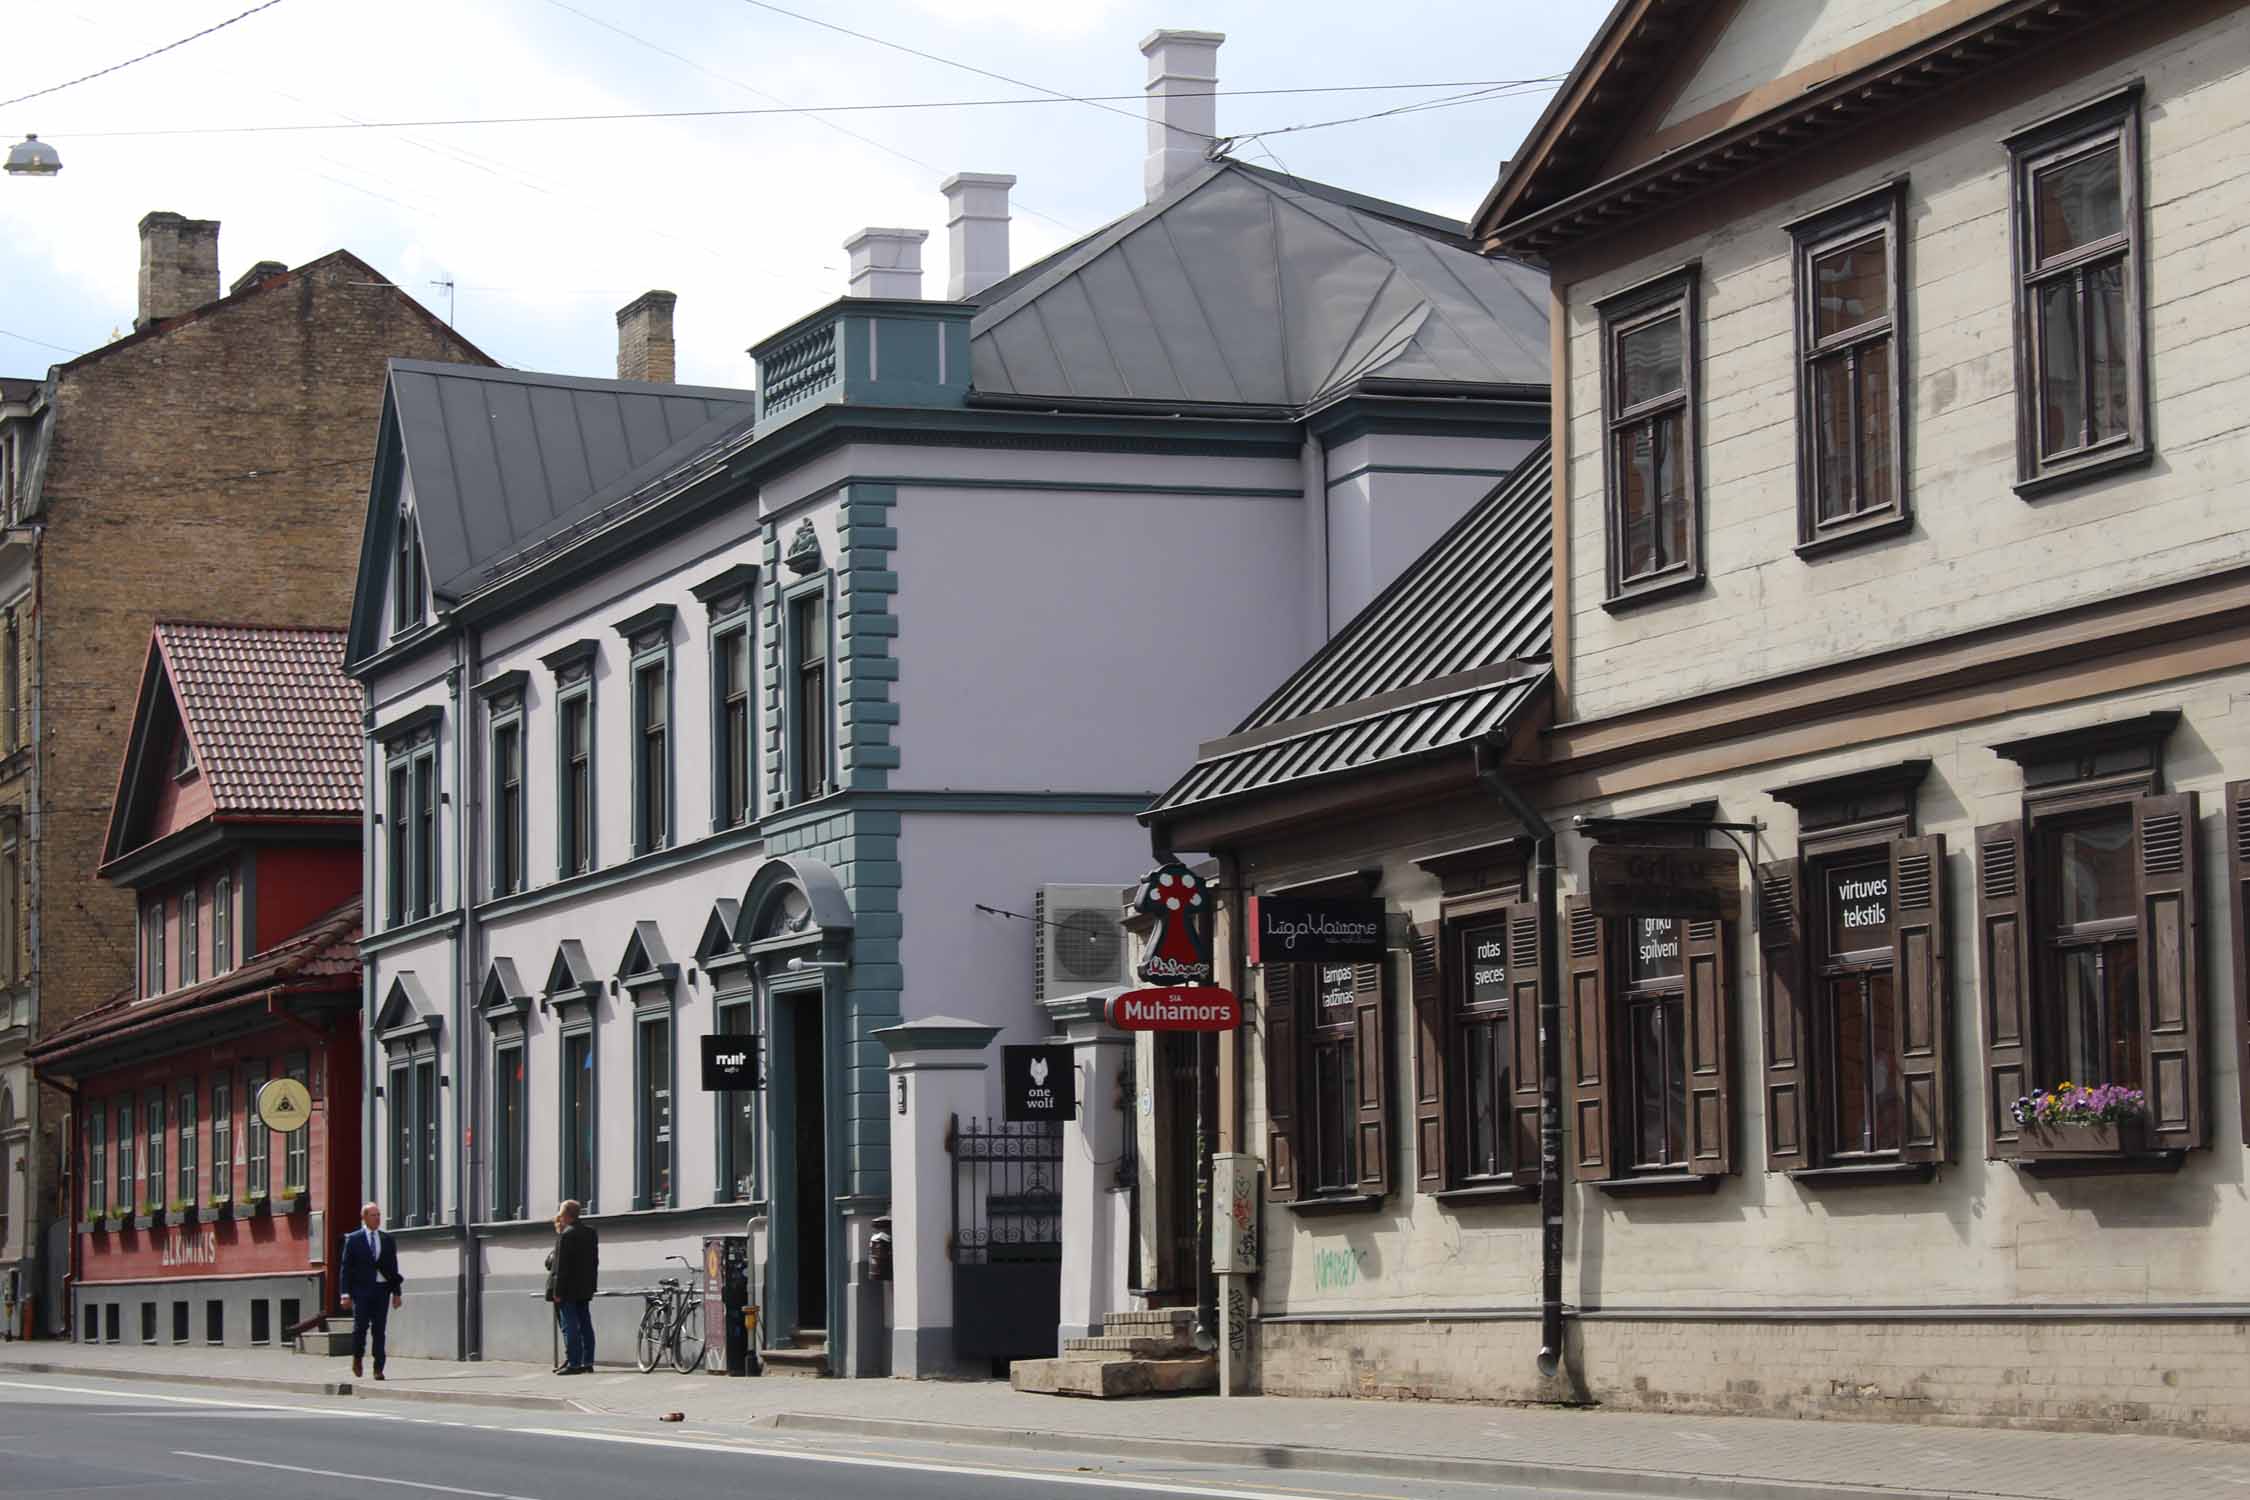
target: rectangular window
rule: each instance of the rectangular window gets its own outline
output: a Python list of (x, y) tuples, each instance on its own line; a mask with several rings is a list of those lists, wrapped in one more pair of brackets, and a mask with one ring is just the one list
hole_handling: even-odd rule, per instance
[(1682, 1031), (1685, 982), (1680, 918), (1642, 917), (1618, 924), (1626, 935), (1627, 952), (1623, 955), (1626, 1089), (1624, 1133), (1629, 1152), (1628, 1163), (1634, 1170), (1684, 1170), (1688, 1160), (1686, 1146), (1686, 1062)]
[(412, 1067), (401, 1061), (392, 1065), (387, 1072), (385, 1094), (389, 1125), (387, 1141), (389, 1196), (400, 1223), (415, 1223), (413, 1213), (416, 1197), (413, 1177), (416, 1163)]
[(114, 1204), (118, 1214), (131, 1214), (135, 1207), (138, 1184), (136, 1165), (133, 1104), (129, 1096), (117, 1101), (115, 1117), (116, 1164)]
[(166, 958), (167, 938), (165, 901), (157, 900), (143, 908), (144, 995), (162, 994), (167, 988), (166, 975)]
[(231, 874), (222, 873), (214, 881), (211, 919), (212, 931), (212, 969), (214, 976), (228, 972), (233, 968), (233, 884)]
[(828, 664), (828, 625), (825, 593), (811, 592), (794, 598), (789, 605), (790, 628), (789, 639), (794, 679), (791, 724), (791, 800), (804, 802), (828, 791), (832, 702)]
[(1310, 1058), (1308, 1111), (1311, 1125), (1306, 1160), (1308, 1180), (1314, 1191), (1325, 1193), (1350, 1192), (1358, 1178), (1354, 1147), (1358, 1099), (1355, 964), (1331, 963), (1307, 966), (1314, 1001), (1308, 1034)]
[(199, 1203), (200, 1184), (199, 1141), (196, 1088), (191, 1081), (180, 1084), (176, 1091), (175, 1114), (176, 1160), (176, 1182), (173, 1199), (184, 1207), (193, 1207)]
[(174, 1344), (184, 1344), (189, 1341), (191, 1324), (190, 1307), (186, 1301), (180, 1300), (172, 1303), (172, 1326), (171, 1339)]
[(2016, 311), (2019, 406), (2019, 491), (2028, 493), (2148, 457), (2141, 251), (2143, 196), (2139, 90), (2136, 86), (2010, 138), (2018, 290)]
[(259, 1115), (258, 1095), (270, 1075), (268, 1064), (262, 1061), (246, 1065), (243, 1072), (244, 1128), (246, 1152), (246, 1200), (255, 1202), (267, 1198), (271, 1191), (270, 1172), (270, 1132)]
[[(309, 1124), (284, 1134), (284, 1153), (283, 1188), (301, 1195), (309, 1188), (309, 1155), (310, 1129)], [(300, 1053), (290, 1056), (285, 1065), (286, 1076), (310, 1087), (307, 1055)]]
[(1517, 1080), (1514, 1075), (1517, 1019), (1513, 1012), (1508, 970), (1506, 921), (1499, 918), (1459, 926), (1454, 932), (1456, 998), (1452, 1047), (1462, 1089), (1460, 1175), (1467, 1182), (1511, 1179), (1523, 1163), (1512, 1127)]
[(414, 1065), (414, 1100), (419, 1147), (416, 1171), (415, 1213), (417, 1223), (432, 1224), (440, 1221), (441, 1154), (442, 1146), (437, 1064), (434, 1058), (419, 1058)]
[(410, 766), (405, 761), (393, 761), (387, 770), (388, 793), (386, 802), (387, 888), (387, 908), (392, 926), (400, 925), (413, 919), (412, 855), (413, 833)]
[(157, 1307), (153, 1301), (145, 1301), (140, 1304), (140, 1341), (145, 1344), (154, 1344), (157, 1340), (158, 1328)]
[(1799, 542), (1800, 548), (1895, 528), (1906, 519), (1903, 427), (1906, 410), (1900, 352), (1903, 323), (1903, 181), (1794, 224), (1799, 404)]
[(235, 1165), (233, 1149), (232, 1087), (226, 1077), (214, 1079), (211, 1086), (211, 1148), (210, 1193), (213, 1200), (231, 1201), (235, 1186)]
[(5, 748), (11, 752), (24, 746), (21, 674), (22, 642), (20, 612), (12, 608), (7, 611), (4, 648), (6, 653), (4, 660), (0, 660), (0, 712), (4, 712)]
[(394, 609), (392, 625), (394, 634), (412, 629), (423, 620), (426, 588), (423, 557), (418, 538), (417, 522), (412, 510), (402, 509), (397, 518), (397, 549), (394, 561)]
[(505, 1220), (523, 1219), (528, 1216), (527, 1168), (528, 1142), (525, 1046), (521, 1042), (496, 1048), (494, 1056), (494, 1098), (493, 1217)]
[(250, 1302), (250, 1342), (254, 1345), (265, 1345), (271, 1343), (271, 1304), (263, 1298)]
[(217, 1299), (211, 1299), (206, 1301), (205, 1336), (206, 1342), (211, 1345), (223, 1345), (225, 1340), (224, 1315), (224, 1302)]
[(99, 1218), (107, 1212), (109, 1201), (109, 1161), (106, 1106), (95, 1105), (87, 1113), (87, 1135), (86, 1198), (88, 1219)]
[[(756, 1134), (758, 1093), (746, 1090), (719, 1094), (721, 1165), (721, 1197), (738, 1203), (756, 1200)], [(757, 1047), (755, 1004), (744, 1002), (720, 1009), (720, 1033), (743, 1038), (747, 1047)]]
[(595, 1051), (592, 1031), (582, 1030), (563, 1034), (561, 1079), (562, 1153), (560, 1177), (562, 1196), (591, 1205), (594, 1196), (595, 1136)]
[(637, 1024), (639, 1076), (637, 1083), (640, 1206), (647, 1208), (669, 1207), (672, 1201), (673, 1143), (672, 1118), (673, 1073), (672, 1066), (672, 1019), (667, 1015), (641, 1019)]
[(414, 911), (417, 918), (432, 915), (440, 908), (436, 761), (434, 752), (424, 751), (413, 758), (413, 863)]
[(170, 1184), (166, 1174), (165, 1094), (160, 1088), (145, 1092), (143, 1104), (146, 1145), (144, 1165), (145, 1174), (140, 1201), (152, 1212), (160, 1211), (167, 1205)]
[(664, 847), (669, 840), (669, 668), (664, 657), (639, 662), (633, 669), (633, 716), (636, 748), (633, 773), (635, 853), (645, 853)]
[(0, 822), (0, 982), (11, 986), (22, 979), (23, 882), (19, 825), (14, 818)]
[(2052, 982), (2037, 988), (2038, 1055), (2047, 1084), (2070, 1080), (2085, 1088), (2107, 1083), (2147, 1088), (2140, 999), (2138, 898), (2131, 808), (2119, 806), (2097, 812), (2059, 819), (2040, 828), (2038, 871), (2053, 875), (2043, 926), (2042, 965)]
[(491, 731), (492, 791), (492, 846), (493, 895), (506, 895), (525, 888), (525, 819), (523, 729), (520, 718), (496, 723)]
[(1698, 352), (1695, 269), (1690, 267), (1601, 303), (1605, 413), (1609, 603), (1616, 604), (1694, 584), (1701, 581), (1697, 404)]
[(724, 632), (715, 638), (716, 751), (718, 769), (715, 778), (720, 827), (737, 827), (749, 821), (753, 807), (752, 669), (748, 630), (744, 628)]
[(593, 740), (591, 691), (582, 690), (564, 697), (560, 704), (559, 755), (561, 766), (560, 834), (561, 874), (566, 876), (594, 869)]
[(199, 904), (197, 888), (192, 884), (183, 890), (180, 898), (181, 926), (179, 943), (180, 957), (179, 981), (183, 986), (197, 983), (200, 977), (200, 951)]

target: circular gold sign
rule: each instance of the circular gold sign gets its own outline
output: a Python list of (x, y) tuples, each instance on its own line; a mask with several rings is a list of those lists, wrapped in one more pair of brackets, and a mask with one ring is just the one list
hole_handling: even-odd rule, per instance
[(303, 1083), (291, 1078), (279, 1078), (268, 1082), (260, 1088), (256, 1101), (259, 1117), (270, 1130), (280, 1133), (290, 1133), (305, 1127), (310, 1122), (311, 1100), (308, 1089)]

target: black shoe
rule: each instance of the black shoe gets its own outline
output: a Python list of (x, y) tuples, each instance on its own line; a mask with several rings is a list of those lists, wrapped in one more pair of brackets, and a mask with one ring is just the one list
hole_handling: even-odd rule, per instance
[(382, 1370), (378, 1369), (373, 1376), (374, 1381), (382, 1381), (386, 1380), (386, 1376)]
[(354, 1356), (351, 1363), (352, 1367), (352, 1375), (356, 1378), (362, 1377), (363, 1373), (362, 1357)]

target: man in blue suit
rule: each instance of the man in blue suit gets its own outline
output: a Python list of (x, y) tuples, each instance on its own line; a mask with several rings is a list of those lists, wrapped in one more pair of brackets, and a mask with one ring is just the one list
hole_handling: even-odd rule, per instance
[(385, 1380), (388, 1312), (401, 1305), (403, 1279), (398, 1269), (396, 1239), (381, 1232), (382, 1212), (379, 1204), (370, 1201), (361, 1210), (362, 1227), (345, 1237), (338, 1264), (343, 1307), (353, 1315), (352, 1373), (355, 1378), (363, 1375), (363, 1357), (370, 1331), (373, 1339), (374, 1380)]

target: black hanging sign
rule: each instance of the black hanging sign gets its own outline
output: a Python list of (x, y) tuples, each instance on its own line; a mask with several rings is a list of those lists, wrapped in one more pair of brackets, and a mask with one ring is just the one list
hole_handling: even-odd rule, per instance
[(1071, 1047), (1064, 1045), (1012, 1045), (1003, 1047), (1004, 1119), (1009, 1122), (1049, 1121), (1076, 1118), (1076, 1076)]
[(757, 1038), (749, 1035), (731, 1034), (727, 1035), (705, 1035), (700, 1038), (701, 1060), (701, 1087), (703, 1092), (732, 1092), (762, 1089)]
[(1377, 898), (1264, 896), (1251, 900), (1251, 963), (1296, 962), (1383, 962), (1386, 955), (1386, 924), (1383, 903)]

